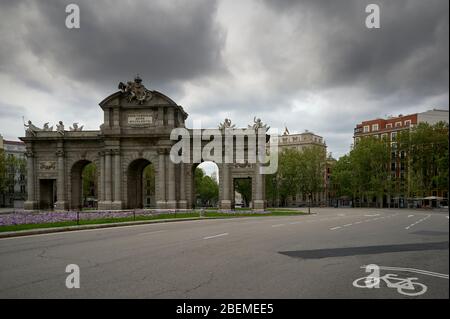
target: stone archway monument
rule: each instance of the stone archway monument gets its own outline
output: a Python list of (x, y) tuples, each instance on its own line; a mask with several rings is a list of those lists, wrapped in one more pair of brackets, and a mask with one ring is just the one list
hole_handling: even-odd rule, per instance
[[(188, 115), (183, 108), (165, 95), (157, 91), (147, 89), (138, 76), (132, 81), (119, 84), (119, 90), (99, 103), (104, 115), (103, 122), (99, 130), (85, 130), (75, 122), (67, 131), (61, 120), (56, 126), (56, 131), (46, 123), (43, 128), (38, 128), (29, 121), (26, 125), (26, 136), (20, 139), (27, 144), (28, 198), (25, 204), (25, 210), (44, 209), (50, 200), (57, 210), (80, 209), (81, 173), (84, 166), (90, 163), (95, 164), (99, 210), (113, 210), (142, 208), (142, 171), (145, 166), (152, 164), (154, 168), (155, 188), (155, 206), (160, 209), (187, 209), (193, 207), (193, 165), (208, 160), (216, 162), (219, 168), (219, 201), (221, 209), (230, 209), (234, 206), (233, 182), (235, 178), (252, 178), (252, 208), (262, 211), (266, 207), (264, 177), (262, 171), (265, 148), (267, 127), (258, 119), (254, 118), (254, 123), (245, 129), (236, 129), (227, 118), (217, 129), (187, 129), (184, 124)], [(263, 139), (259, 138), (258, 132), (263, 132)]]

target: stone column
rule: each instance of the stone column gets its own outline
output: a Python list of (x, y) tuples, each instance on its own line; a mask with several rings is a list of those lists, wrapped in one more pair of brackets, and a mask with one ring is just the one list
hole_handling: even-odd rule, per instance
[(25, 201), (24, 206), (25, 210), (32, 210), (37, 208), (37, 202), (35, 198), (35, 186), (34, 188), (36, 176), (35, 178), (34, 161), (34, 155), (32, 151), (28, 151), (26, 152), (27, 160), (27, 201)]
[(104, 159), (104, 155), (102, 151), (101, 150), (98, 154), (99, 156), (99, 166), (100, 164), (99, 170), (100, 180), (98, 185), (99, 200), (98, 198), (99, 204), (103, 202), (104, 201), (105, 187), (104, 188), (105, 180), (105, 172)]
[(57, 179), (57, 200), (55, 204), (56, 205), (56, 209), (60, 210), (64, 210), (67, 209), (67, 203), (65, 197), (65, 184), (66, 186), (65, 179), (65, 167), (64, 152), (61, 148), (56, 151), (57, 161), (58, 176)]
[(105, 184), (104, 209), (111, 209), (112, 191), (112, 184), (111, 155), (111, 151), (106, 149), (105, 154)]
[(158, 121), (157, 119), (158, 124), (156, 125), (160, 126), (164, 126), (164, 109), (163, 107), (159, 107), (158, 110)]
[(179, 178), (180, 186), (179, 205), (178, 205), (180, 209), (187, 209), (186, 191), (186, 187), (185, 182), (186, 181), (185, 176), (185, 167), (184, 163), (180, 163), (179, 165), (180, 169), (179, 168), (180, 174), (180, 180)]
[(185, 127), (184, 118), (182, 113), (180, 109), (177, 114), (178, 114), (178, 123), (179, 127)]
[(122, 183), (121, 176), (122, 174), (121, 165), (120, 150), (116, 148), (113, 152), (114, 156), (114, 201), (112, 204), (112, 209), (122, 209), (122, 202), (121, 189)]
[(222, 209), (226, 210), (230, 210), (231, 209), (230, 190), (230, 183), (229, 168), (229, 164), (223, 162), (222, 167), (223, 174), (223, 178), (222, 185), (223, 183), (222, 192), (222, 199), (220, 204), (221, 208)]
[(171, 127), (175, 126), (175, 122), (174, 109), (173, 107), (169, 107), (167, 111), (167, 117), (168, 121), (167, 122), (168, 126), (173, 126)]
[(264, 181), (263, 176), (260, 172), (260, 165), (261, 165), (258, 161), (255, 166), (254, 177), (255, 175), (255, 197), (253, 201), (253, 209), (256, 210), (264, 210), (265, 208), (265, 204), (263, 190), (263, 185)]
[(157, 207), (161, 209), (166, 208), (166, 202), (165, 181), (165, 154), (164, 150), (159, 150), (158, 153), (159, 160), (158, 169), (158, 183), (159, 197), (157, 200)]
[(167, 182), (168, 186), (167, 207), (169, 209), (176, 209), (176, 189), (175, 170), (175, 166), (171, 159), (169, 154), (166, 155), (167, 163), (167, 167), (168, 175)]

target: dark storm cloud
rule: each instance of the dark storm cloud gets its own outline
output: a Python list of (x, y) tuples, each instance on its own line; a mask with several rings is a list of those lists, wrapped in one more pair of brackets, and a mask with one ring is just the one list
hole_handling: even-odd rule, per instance
[[(351, 0), (342, 1), (322, 0), (282, 1), (264, 1), (268, 6), (283, 15), (290, 17), (300, 32), (304, 30), (315, 32), (321, 44), (317, 53), (321, 56), (322, 66), (326, 75), (319, 84), (326, 87), (351, 85), (366, 86), (374, 98), (404, 90), (416, 97), (437, 94), (447, 91), (448, 87), (449, 11), (447, 0), (399, 0), (395, 1)], [(381, 11), (381, 29), (367, 29), (364, 23), (366, 16), (365, 9), (368, 3), (379, 3)]]
[[(330, 151), (343, 155), (350, 145), (355, 124), (375, 117), (420, 112), (434, 107), (448, 109), (449, 61), (449, 5), (448, 0), (289, 0), (269, 0), (125, 1), (13, 0), (0, 2), (0, 91), (0, 133), (11, 136), (23, 134), (22, 122), (6, 120), (24, 115), (38, 123), (61, 120), (86, 124), (86, 128), (97, 129), (102, 120), (98, 102), (116, 90), (118, 81), (128, 81), (138, 72), (148, 88), (161, 91), (183, 105), (192, 119), (202, 119), (204, 126), (214, 127), (227, 116), (240, 126), (250, 125), (255, 115), (274, 128), (284, 129), (286, 124), (291, 132), (301, 132), (307, 129), (325, 137)], [(81, 27), (78, 31), (65, 28), (65, 8), (70, 2), (80, 5)], [(367, 3), (378, 3), (381, 8), (381, 29), (368, 30), (365, 25)]]
[[(32, 13), (32, 17), (24, 16), (21, 22), (25, 24), (25, 31), (20, 35), (26, 49), (36, 56), (45, 67), (59, 72), (63, 75), (81, 82), (91, 82), (109, 89), (120, 81), (128, 80), (138, 72), (147, 82), (157, 81), (158, 85), (165, 87), (174, 85), (178, 82), (211, 75), (215, 72), (224, 70), (220, 54), (225, 34), (215, 25), (216, 1), (202, 0), (200, 1), (137, 1), (133, 2), (111, 1), (75, 1), (79, 5), (81, 28), (76, 30), (65, 28), (65, 6), (73, 1), (35, 1), (17, 2), (15, 9)], [(14, 64), (13, 56), (9, 55), (10, 69), (20, 70), (20, 65)], [(26, 76), (26, 70), (17, 74)], [(8, 11), (13, 12), (10, 4)]]

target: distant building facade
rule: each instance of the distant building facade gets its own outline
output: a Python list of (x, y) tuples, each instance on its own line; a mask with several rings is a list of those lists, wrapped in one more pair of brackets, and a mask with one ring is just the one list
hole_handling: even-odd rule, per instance
[(390, 117), (386, 119), (379, 118), (370, 120), (367, 120), (357, 124), (354, 130), (354, 141), (355, 145), (363, 136), (373, 136), (381, 138), (387, 138), (391, 140), (395, 140), (397, 133), (402, 130), (409, 129), (420, 123), (426, 122), (432, 125), (441, 121), (449, 123), (449, 110), (442, 110), (434, 109), (425, 112), (406, 115), (401, 114), (396, 117)]
[[(7, 181), (5, 189), (0, 195), (0, 207), (8, 207), (23, 208), (23, 204), (26, 198), (26, 172), (23, 166), (20, 165), (20, 161), (24, 164), (26, 160), (25, 155), (26, 150), (25, 143), (17, 141), (4, 140), (0, 134), (0, 151), (4, 152), (6, 167), (6, 176)], [(13, 162), (17, 163), (14, 165), (10, 164)]]
[[(407, 154), (403, 151), (398, 152), (395, 148), (395, 141), (399, 132), (403, 130), (411, 129), (420, 123), (427, 123), (431, 125), (441, 122), (449, 122), (449, 110), (432, 109), (424, 112), (405, 115), (401, 114), (395, 117), (390, 117), (386, 119), (378, 118), (364, 121), (356, 125), (353, 138), (355, 146), (363, 137), (370, 136), (387, 140), (391, 143), (391, 153), (389, 170), (391, 176), (396, 183), (396, 189), (398, 189), (398, 194), (394, 196), (387, 195), (383, 200), (383, 207), (394, 207), (403, 208), (408, 206), (408, 199), (401, 190), (405, 188), (405, 183), (408, 172), (408, 167)], [(448, 190), (439, 193), (435, 190), (431, 190), (429, 195), (436, 196), (441, 196), (448, 199)]]

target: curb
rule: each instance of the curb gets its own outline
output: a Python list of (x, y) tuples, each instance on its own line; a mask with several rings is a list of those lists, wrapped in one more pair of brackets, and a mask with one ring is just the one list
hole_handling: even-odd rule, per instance
[(33, 235), (54, 233), (76, 231), (80, 230), (97, 229), (130, 226), (159, 223), (174, 222), (189, 221), (196, 220), (215, 219), (228, 218), (226, 217), (189, 217), (187, 218), (180, 218), (166, 219), (154, 220), (136, 221), (115, 223), (95, 224), (88, 225), (70, 226), (57, 227), (47, 228), (39, 228), (28, 230), (5, 232), (0, 233), (0, 238), (8, 238), (26, 236)]

